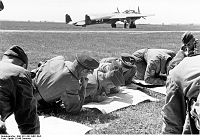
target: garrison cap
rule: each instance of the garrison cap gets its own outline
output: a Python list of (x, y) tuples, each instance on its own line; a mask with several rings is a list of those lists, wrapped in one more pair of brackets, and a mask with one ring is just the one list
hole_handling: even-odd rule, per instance
[(135, 62), (135, 58), (131, 55), (127, 53), (123, 53), (121, 54), (122, 66), (128, 69), (132, 68), (133, 67)]
[(87, 55), (82, 54), (78, 54), (77, 53), (76, 58), (79, 64), (85, 68), (86, 69), (92, 70), (98, 68), (99, 64), (99, 62), (93, 58)]
[(120, 86), (125, 85), (125, 81), (122, 73), (118, 70), (113, 70), (111, 71), (110, 71), (106, 74), (106, 78), (108, 78), (112, 81), (115, 86)]
[(189, 32), (185, 32), (182, 36), (182, 41), (185, 46), (192, 38), (194, 38), (193, 34), (192, 33), (188, 31)]
[(0, 10), (1, 12), (4, 8), (3, 2), (0, 0)]
[(28, 66), (28, 58), (26, 54), (22, 48), (16, 45), (13, 45), (12, 47), (7, 50), (4, 54), (4, 55), (11, 56), (15, 57), (21, 60), (22, 61)]

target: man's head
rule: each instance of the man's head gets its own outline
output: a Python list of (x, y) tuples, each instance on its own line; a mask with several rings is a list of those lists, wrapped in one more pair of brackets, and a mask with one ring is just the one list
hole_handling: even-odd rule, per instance
[(182, 42), (183, 44), (182, 49), (184, 45), (185, 47), (186, 48), (190, 50), (193, 50), (193, 46), (194, 46), (195, 39), (192, 33), (188, 31), (189, 32), (185, 32), (182, 36)]
[(123, 74), (124, 74), (130, 70), (134, 68), (135, 69), (136, 68), (135, 63), (135, 58), (131, 55), (127, 53), (122, 53), (121, 56), (121, 62)]
[(88, 75), (86, 74), (92, 73), (94, 69), (98, 68), (99, 64), (99, 62), (93, 58), (87, 55), (81, 54), (77, 54), (76, 57), (76, 59), (78, 63), (81, 67), (82, 68), (80, 77), (85, 77)]
[(190, 32), (189, 31), (185, 32), (182, 36), (182, 41), (184, 45), (187, 45), (191, 40), (192, 39), (194, 38), (193, 34)]
[(127, 53), (123, 53), (121, 54), (122, 66), (128, 69), (132, 68), (135, 63), (135, 58), (131, 55)]
[(6, 51), (3, 56), (2, 60), (6, 60), (8, 59), (12, 60), (12, 64), (13, 63), (20, 66), (24, 67), (26, 70), (28, 66), (28, 58), (26, 54), (22, 48), (16, 45), (15, 45), (13, 46)]
[(182, 38), (183, 46), (181, 47), (183, 51), (184, 49), (187, 50), (186, 53), (187, 56), (191, 56), (198, 55), (200, 54), (200, 50), (199, 46), (200, 48), (198, 41), (198, 39), (195, 39), (195, 38), (191, 32), (185, 32), (182, 36)]

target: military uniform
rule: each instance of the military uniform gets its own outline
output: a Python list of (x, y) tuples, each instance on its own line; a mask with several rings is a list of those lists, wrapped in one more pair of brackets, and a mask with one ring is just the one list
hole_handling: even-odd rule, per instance
[(192, 98), (196, 98), (199, 94), (200, 90), (200, 69), (199, 65), (200, 61), (200, 55), (196, 55), (198, 56), (184, 58), (175, 68), (170, 71), (167, 80), (166, 86), (167, 90), (167, 94), (165, 104), (163, 107), (162, 111), (163, 119), (163, 126), (162, 133), (166, 134), (170, 133), (177, 134), (185, 133), (183, 127), (185, 123), (186, 117), (187, 106), (186, 101), (190, 101)]
[(100, 102), (106, 99), (107, 95), (111, 94), (110, 93), (110, 89), (117, 87), (124, 84), (125, 83), (124, 78), (121, 72), (118, 71), (120, 70), (114, 70), (106, 72), (99, 71), (98, 69), (95, 69), (93, 73), (94, 74), (90, 74), (86, 77), (89, 79), (88, 82), (86, 90), (87, 95), (86, 95), (88, 99), (89, 100), (93, 102)]
[(165, 75), (167, 72), (167, 68), (166, 68), (169, 61), (175, 56), (175, 52), (170, 50), (164, 49), (142, 49), (133, 53), (132, 55), (135, 59), (135, 64), (137, 68), (136, 74), (135, 77), (137, 79), (143, 80), (147, 83), (149, 83), (155, 85), (165, 85), (165, 81), (166, 79)]
[(175, 57), (171, 60), (168, 66), (168, 70), (167, 70), (169, 74), (169, 71), (179, 64), (185, 57), (191, 57), (196, 55), (199, 54), (200, 46), (199, 40), (197, 39), (195, 39), (194, 44), (193, 43), (192, 47), (185, 49), (187, 50), (180, 49), (177, 53)]
[[(33, 81), (34, 84), (36, 89), (35, 96), (37, 99), (40, 105), (44, 104), (45, 102), (48, 103), (53, 103), (59, 100), (61, 100), (64, 104), (66, 111), (72, 113), (77, 113), (81, 110), (82, 106), (82, 103), (84, 99), (83, 94), (78, 92), (81, 88), (79, 81), (81, 77), (79, 77), (79, 73), (73, 65), (73, 63), (69, 61), (65, 61), (65, 58), (62, 56), (58, 56), (48, 60), (39, 67), (36, 71), (36, 75)], [(93, 63), (92, 61), (91, 64)]]
[[(6, 119), (13, 113), (14, 113), (17, 124), (21, 134), (39, 134), (40, 132), (40, 126), (39, 119), (37, 113), (37, 107), (36, 109), (37, 102), (33, 95), (33, 88), (31, 79), (30, 74), (27, 70), (20, 66), (10, 63), (2, 61), (0, 61), (0, 117), (1, 121), (5, 122)], [(19, 58), (27, 62), (28, 61), (26, 56), (20, 53), (23, 53), (18, 46), (13, 46), (3, 54), (6, 55)], [(4, 132), (0, 132), (1, 133), (6, 133)]]
[(126, 53), (122, 53), (121, 56), (121, 58), (113, 57), (104, 58), (100, 61), (100, 65), (98, 69), (99, 71), (106, 72), (111, 71), (111, 70), (116, 68), (114, 67), (121, 69), (121, 71), (124, 77), (125, 83), (125, 85), (127, 85), (131, 83), (134, 76), (135, 76), (136, 70), (136, 66), (134, 65), (135, 61), (133, 57), (132, 59), (132, 56)]
[(200, 45), (198, 40), (194, 38), (193, 34), (190, 32), (185, 32), (182, 36), (182, 40), (183, 44), (181, 48), (176, 55), (171, 61), (168, 69), (169, 73), (166, 86), (167, 88), (167, 94), (165, 104), (162, 109), (163, 121), (163, 125), (162, 134), (171, 134), (173, 133), (178, 134), (189, 134), (193, 133), (195, 134), (199, 134), (200, 126), (200, 97), (199, 93), (200, 87), (200, 76), (199, 78), (200, 72), (199, 62), (200, 56)]

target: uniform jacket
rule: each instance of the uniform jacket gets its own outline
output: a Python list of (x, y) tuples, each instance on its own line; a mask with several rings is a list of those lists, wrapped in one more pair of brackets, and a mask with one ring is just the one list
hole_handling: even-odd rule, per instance
[(136, 67), (130, 68), (132, 69), (127, 69), (122, 66), (121, 66), (120, 62), (121, 64), (121, 59), (116, 57), (110, 57), (106, 58), (103, 58), (100, 62), (100, 64), (98, 68), (99, 71), (106, 72), (111, 71), (111, 63), (115, 61), (116, 64), (121, 68), (122, 68), (122, 72), (124, 77), (125, 82), (125, 86), (126, 85), (130, 84), (132, 80), (135, 75), (136, 71)]
[(181, 62), (186, 56), (186, 55), (183, 50), (179, 50), (176, 54), (174, 58), (170, 61), (168, 66), (167, 69), (167, 73), (168, 75), (170, 70), (171, 70)]
[(39, 119), (37, 113), (37, 105), (36, 100), (33, 95), (33, 89), (30, 74), (27, 70), (19, 66), (1, 61), (0, 64), (0, 116), (2, 121), (5, 121), (13, 112), (21, 134), (39, 134), (40, 132), (40, 126)]
[(73, 70), (72, 66), (72, 62), (67, 61), (66, 62), (64, 57), (62, 56), (58, 56), (48, 60), (38, 68), (36, 72), (36, 76), (33, 81), (43, 99), (47, 102), (49, 103), (54, 102), (60, 99), (61, 99), (65, 106), (66, 111), (69, 112), (79, 112), (82, 106), (81, 104), (81, 100), (78, 92), (80, 89), (79, 79), (77, 77), (77, 72)]
[(196, 55), (198, 56), (184, 58), (175, 68), (170, 71), (166, 82), (167, 94), (165, 104), (162, 110), (163, 120), (163, 128), (162, 132), (165, 133), (172, 133), (181, 134), (183, 131), (183, 127), (185, 122), (186, 116), (186, 112), (187, 108), (186, 103), (186, 99), (189, 100), (192, 98), (196, 98), (198, 95), (200, 91), (200, 64), (199, 66), (200, 60), (200, 55)]
[(199, 39), (196, 39), (194, 44), (193, 47), (189, 48), (185, 53), (183, 50), (179, 50), (176, 55), (170, 62), (168, 68), (168, 74), (169, 72), (169, 71), (179, 64), (184, 58), (190, 56), (188, 57), (194, 56), (200, 54), (200, 44), (198, 40)]
[(110, 91), (110, 88), (115, 87), (111, 80), (105, 76), (105, 72), (100, 71), (96, 69), (95, 69), (93, 73), (94, 74), (90, 74), (86, 77), (89, 79), (88, 82), (86, 90), (87, 95), (86, 96), (90, 98), (90, 101), (96, 102), (100, 102), (106, 99), (106, 95), (108, 95)]
[(136, 56), (136, 63), (135, 63), (137, 68), (136, 75), (135, 77), (138, 79), (143, 80), (147, 83), (153, 84), (156, 85), (164, 85), (166, 80), (161, 78), (163, 77), (159, 75), (166, 74), (167, 72), (166, 66), (167, 62), (167, 61), (171, 60), (175, 55), (175, 52), (170, 50), (164, 49), (142, 49), (137, 51), (132, 54), (135, 58)]

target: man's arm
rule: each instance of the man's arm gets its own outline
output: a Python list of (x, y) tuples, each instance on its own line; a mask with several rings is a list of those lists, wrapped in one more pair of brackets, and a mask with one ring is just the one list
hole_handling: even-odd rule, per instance
[(0, 134), (7, 134), (5, 124), (6, 123), (1, 120), (1, 114), (0, 116)]
[(150, 61), (147, 65), (146, 72), (145, 71), (144, 81), (147, 83), (155, 85), (165, 85), (165, 79), (164, 79), (159, 76), (157, 71), (158, 71), (160, 70), (156, 70), (160, 67), (160, 61), (158, 60), (154, 60)]
[(82, 77), (81, 82), (81, 86), (80, 90), (76, 89), (72, 91), (67, 91), (61, 95), (61, 99), (64, 104), (66, 112), (73, 114), (75, 114), (79, 113), (81, 109), (83, 104), (84, 104), (86, 93), (87, 79), (83, 79)]
[(179, 50), (176, 55), (169, 63), (167, 67), (167, 73), (168, 75), (170, 70), (171, 70), (181, 62), (186, 56), (185, 52), (183, 50)]
[(27, 78), (24, 74), (23, 76), (19, 78), (18, 83), (16, 90), (17, 94), (16, 101), (16, 108), (14, 112), (16, 121), (20, 130), (21, 134), (39, 134), (40, 132), (40, 127), (39, 118), (37, 114), (37, 102), (33, 95), (33, 90), (30, 76)]
[(81, 88), (79, 92), (80, 99), (81, 107), (84, 103), (86, 94), (86, 89), (88, 82), (88, 78), (81, 78), (80, 82), (81, 80)]

